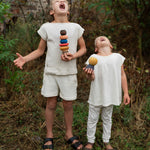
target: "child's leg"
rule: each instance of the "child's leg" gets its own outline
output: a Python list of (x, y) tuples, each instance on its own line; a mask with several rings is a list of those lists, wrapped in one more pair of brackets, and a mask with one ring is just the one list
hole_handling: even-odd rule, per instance
[(94, 143), (95, 142), (95, 138), (96, 126), (99, 119), (100, 107), (94, 106), (89, 104), (89, 112), (88, 116), (87, 129), (87, 134), (88, 142), (90, 143)]
[(56, 108), (57, 102), (57, 97), (49, 97), (51, 98), (47, 98), (47, 102), (45, 114), (46, 124), (47, 132), (47, 136), (45, 137), (49, 138), (53, 138), (53, 134), (52, 129), (54, 121), (54, 116)]
[[(66, 128), (66, 132), (65, 139), (67, 140), (73, 137), (72, 129), (73, 117), (73, 102), (71, 101), (67, 101), (63, 100), (64, 112), (64, 116)], [(82, 149), (83, 145), (81, 144), (80, 143), (78, 147), (77, 145), (77, 149), (80, 149), (78, 150)], [(72, 144), (75, 144), (76, 142), (80, 142), (79, 141), (75, 139), (76, 140), (73, 140)]]
[(112, 123), (112, 119), (113, 105), (107, 107), (103, 107), (102, 109), (102, 113), (101, 116), (103, 123), (103, 138), (102, 136), (103, 139), (104, 144), (105, 143), (109, 143), (109, 140), (111, 136), (111, 131)]
[(73, 101), (76, 99), (77, 95), (77, 76), (75, 75), (68, 75), (66, 76), (57, 76), (56, 81), (57, 79), (57, 83), (59, 87), (60, 92), (60, 96), (63, 100), (64, 114), (65, 123), (66, 127), (66, 133), (65, 137), (67, 141), (70, 137), (74, 136), (73, 135), (72, 130), (73, 114)]
[(68, 139), (73, 136), (72, 131), (73, 116), (73, 110), (72, 101), (67, 101), (63, 100), (64, 111), (64, 115), (66, 130), (66, 139)]

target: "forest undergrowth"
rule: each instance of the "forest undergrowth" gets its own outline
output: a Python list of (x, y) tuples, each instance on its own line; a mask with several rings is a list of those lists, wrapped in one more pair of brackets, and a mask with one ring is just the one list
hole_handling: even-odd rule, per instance
[[(36, 66), (41, 64), (40, 61), (42, 60), (36, 60), (29, 65), (24, 68), (28, 73), (23, 76), (23, 83), (26, 86), (23, 88), (21, 93), (17, 92), (10, 96), (9, 99), (7, 98), (0, 101), (0, 120), (1, 124), (0, 129), (0, 150), (41, 150), (42, 143), (46, 133), (46, 128), (45, 123), (44, 114), (46, 103), (46, 99), (40, 95), (40, 91), (42, 83), (43, 63), (37, 70)], [(113, 119), (112, 134), (111, 142), (114, 147), (118, 148), (118, 150), (149, 150), (150, 142), (150, 131), (149, 127), (150, 121), (150, 96), (145, 95), (143, 99), (138, 99), (140, 100), (135, 102), (133, 101), (136, 96), (141, 97), (133, 90), (143, 90), (136, 83), (136, 88), (131, 87), (133, 77), (129, 83), (130, 94), (131, 96), (131, 106), (126, 106), (122, 104), (120, 107), (114, 107)], [(86, 131), (88, 111), (88, 106), (87, 102), (89, 91), (90, 85), (90, 81), (87, 80), (82, 70), (83, 64), (78, 65), (79, 72), (78, 75), (78, 98), (76, 102), (74, 102), (74, 115), (73, 130), (74, 134), (79, 136), (81, 140), (85, 145), (86, 141)], [(54, 126), (54, 145), (56, 150), (71, 150), (71, 146), (67, 145), (64, 139), (65, 131), (64, 121), (63, 114), (63, 109), (61, 101), (58, 102), (55, 119)], [(96, 134), (96, 142), (94, 146), (94, 150), (103, 150), (104, 148), (102, 142), (102, 123), (100, 118)], [(129, 75), (133, 76), (132, 72), (126, 75)], [(136, 80), (139, 80), (137, 74), (136, 76)], [(140, 77), (141, 79), (141, 75), (139, 72)]]

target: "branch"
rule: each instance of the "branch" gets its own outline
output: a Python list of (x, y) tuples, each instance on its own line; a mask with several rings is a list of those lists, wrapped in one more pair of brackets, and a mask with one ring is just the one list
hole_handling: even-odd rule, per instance
[(20, 5), (18, 5), (22, 12), (25, 22), (27, 22), (24, 11), (20, 3), (18, 4)]
[(45, 15), (44, 8), (43, 8), (41, 0), (39, 0), (42, 10), (42, 12), (44, 17), (43, 18), (43, 23), (45, 20)]

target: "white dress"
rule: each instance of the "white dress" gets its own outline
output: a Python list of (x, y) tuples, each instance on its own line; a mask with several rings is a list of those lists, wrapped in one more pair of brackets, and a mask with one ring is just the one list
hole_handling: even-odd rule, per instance
[[(110, 54), (112, 55), (106, 56), (102, 56), (95, 54), (94, 54), (89, 57), (93, 57), (97, 58), (98, 62), (95, 66), (94, 70), (95, 76), (95, 77), (94, 81), (91, 82), (90, 93), (88, 103), (95, 106), (104, 106), (104, 107), (112, 105), (120, 105), (120, 104), (122, 100), (122, 96), (121, 79), (121, 67), (125, 59), (121, 54), (115, 53)], [(88, 61), (85, 63), (88, 64)]]

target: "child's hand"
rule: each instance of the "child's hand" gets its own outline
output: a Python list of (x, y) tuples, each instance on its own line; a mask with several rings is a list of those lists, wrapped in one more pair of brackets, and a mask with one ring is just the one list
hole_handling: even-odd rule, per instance
[(89, 79), (90, 78), (92, 80), (96, 79), (95, 78), (94, 71), (93, 69), (84, 67), (83, 69)]
[(90, 75), (95, 71), (93, 69), (84, 67), (83, 69), (85, 73)]
[(130, 103), (130, 98), (128, 94), (125, 94), (124, 97), (124, 104), (127, 105)]
[(61, 59), (64, 61), (69, 61), (73, 59), (73, 54), (72, 54), (68, 52), (66, 53), (65, 53), (61, 55)]
[(25, 64), (25, 60), (23, 56), (18, 53), (15, 54), (19, 57), (18, 58), (14, 60), (14, 63), (18, 68), (23, 69), (23, 65)]

